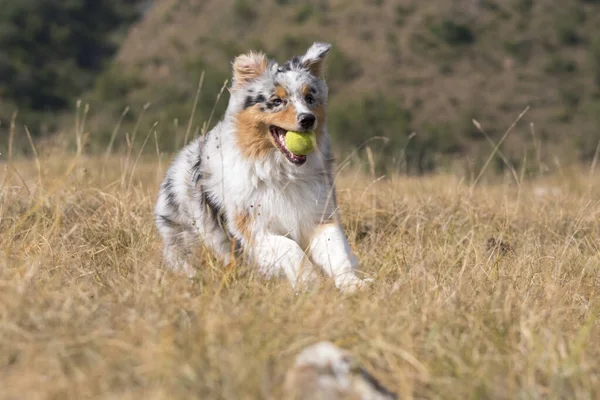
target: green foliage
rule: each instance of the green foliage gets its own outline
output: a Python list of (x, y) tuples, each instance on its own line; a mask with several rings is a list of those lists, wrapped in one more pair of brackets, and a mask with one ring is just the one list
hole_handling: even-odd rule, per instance
[(469, 25), (464, 23), (460, 23), (450, 19), (444, 19), (439, 23), (433, 24), (430, 28), (433, 34), (451, 46), (468, 45), (475, 43), (475, 34)]
[[(210, 112), (215, 105), (216, 97), (225, 83), (230, 77), (230, 72), (228, 69), (216, 68), (208, 64), (200, 56), (192, 59), (187, 63), (186, 69), (188, 78), (192, 81), (204, 73), (204, 78), (199, 99), (198, 106), (204, 117), (208, 118)], [(215, 113), (219, 117), (224, 113), (226, 102), (221, 101), (217, 106)]]
[(527, 63), (532, 55), (533, 47), (533, 41), (530, 39), (524, 39), (512, 40), (508, 39), (504, 44), (504, 48), (506, 52), (510, 55), (516, 60), (521, 63)]
[(600, 88), (600, 34), (592, 38), (589, 50), (588, 56), (591, 64), (593, 76), (596, 86)]
[(312, 41), (311, 39), (303, 36), (297, 36), (289, 34), (285, 34), (277, 47), (273, 53), (273, 56), (277, 59), (281, 60), (290, 58), (291, 55), (295, 55), (302, 54), (311, 45)]
[[(411, 131), (411, 112), (400, 107), (398, 102), (386, 97), (382, 94), (374, 94), (343, 102), (339, 101), (330, 108), (328, 119), (328, 128), (336, 147), (348, 151), (363, 147), (367, 144), (371, 147), (376, 149), (378, 156), (378, 162), (388, 161), (394, 154), (398, 155), (406, 144)], [(381, 164), (376, 166), (380, 171), (387, 169)], [(385, 139), (372, 141), (376, 137)]]
[(344, 102), (339, 99), (329, 108), (328, 125), (335, 147), (347, 154), (369, 145), (376, 155), (376, 169), (378, 173), (406, 172), (420, 174), (432, 171), (439, 166), (439, 154), (461, 154), (464, 150), (464, 136), (481, 137), (471, 122), (476, 113), (476, 109), (469, 110), (458, 120), (415, 126), (412, 111), (403, 106), (401, 101), (383, 93), (375, 93)]
[(411, 117), (410, 112), (399, 107), (397, 102), (380, 94), (374, 94), (344, 102), (337, 102), (331, 109), (329, 115), (329, 128), (334, 138), (338, 139), (343, 146), (356, 147), (362, 145), (365, 139), (375, 136), (383, 136), (391, 138), (409, 134)]
[[(262, 4), (246, 0), (237, 0), (209, 15), (202, 11), (204, 2), (181, 1), (168, 10), (153, 10), (157, 27), (140, 26), (140, 30), (168, 28), (173, 34), (144, 49), (144, 35), (134, 33), (123, 51), (122, 63), (109, 64), (129, 23), (137, 16), (137, 5), (144, 0), (4, 0), (0, 14), (0, 138), (6, 131), (12, 111), (19, 108), (19, 126), (27, 125), (35, 136), (70, 129), (75, 100), (80, 98), (89, 103), (91, 140), (102, 140), (112, 132), (124, 107), (130, 107), (115, 145), (123, 144), (146, 103), (152, 104), (145, 113), (140, 132), (159, 122), (157, 134), (161, 150), (175, 150), (180, 146), (189, 121), (200, 73), (206, 72), (191, 130), (192, 135), (208, 118), (225, 79), (229, 78), (232, 57), (249, 50), (263, 50), (281, 62), (301, 53), (316, 39), (333, 42), (324, 75), (330, 88), (330, 121), (339, 146), (348, 153), (375, 134), (388, 138), (371, 146), (389, 167), (427, 171), (457, 153), (471, 157), (487, 157), (488, 144), (473, 127), (471, 117), (485, 123), (494, 139), (493, 126), (501, 132), (526, 105), (532, 106), (528, 115), (547, 136), (549, 145), (566, 142), (565, 150), (581, 149), (581, 155), (588, 157), (600, 124), (594, 113), (600, 90), (600, 36), (595, 33), (599, 0), (568, 0), (558, 8), (530, 0), (482, 0), (465, 7), (439, 2), (423, 8), (417, 2), (374, 0), (348, 2), (348, 13), (325, 0), (295, 3), (290, 0), (275, 0)], [(512, 135), (504, 154), (507, 158), (523, 156), (518, 146), (529, 135)], [(215, 110), (212, 125), (223, 115), (228, 95), (225, 91)], [(485, 110), (471, 108), (481, 94)], [(568, 128), (578, 132), (578, 136), (561, 134)], [(556, 146), (543, 152), (550, 158)], [(193, 26), (196, 16), (202, 29)], [(69, 125), (62, 124), (65, 114)]]
[(101, 74), (97, 79), (95, 83), (95, 94), (99, 100), (108, 101), (118, 101), (123, 98), (124, 98), (134, 89), (142, 87), (142, 81), (136, 75), (128, 75), (116, 68), (110, 68)]
[(579, 28), (585, 20), (585, 11), (578, 7), (574, 7), (557, 13), (556, 18), (555, 26), (558, 43), (567, 46), (574, 46), (579, 44), (583, 41), (578, 31)]
[(514, 2), (516, 10), (520, 13), (530, 13), (532, 9), (534, 4), (534, 0), (516, 0)]
[[(99, 77), (91, 97), (94, 104), (93, 110), (98, 108), (104, 117), (102, 121), (113, 121), (126, 107), (131, 108), (122, 125), (121, 132), (130, 132), (137, 123), (145, 103), (151, 103), (146, 114), (139, 124), (140, 130), (146, 133), (155, 123), (159, 148), (164, 151), (175, 151), (179, 149), (185, 136), (192, 113), (194, 117), (188, 139), (205, 127), (209, 130), (223, 115), (226, 107), (228, 92), (224, 90), (222, 99), (217, 102), (217, 97), (230, 74), (229, 69), (217, 68), (206, 62), (202, 55), (192, 56), (182, 62), (182, 78), (187, 84), (179, 85), (167, 82), (157, 87), (146, 85), (135, 75), (127, 75), (116, 69), (109, 69)], [(102, 148), (108, 142), (113, 126), (103, 124), (99, 128), (95, 138), (97, 147)], [(122, 134), (117, 137), (114, 147), (118, 149), (125, 145), (125, 138)], [(226, 46), (227, 52), (235, 53), (235, 48)], [(106, 118), (107, 109), (113, 114), (114, 118)], [(204, 74), (202, 85), (198, 91), (199, 79)], [(194, 109), (194, 101), (197, 94), (198, 100)], [(215, 114), (210, 122), (211, 113)]]
[(575, 61), (570, 59), (564, 58), (557, 54), (553, 54), (549, 59), (545, 69), (547, 73), (557, 75), (562, 75), (569, 74), (573, 73), (577, 71), (577, 65)]
[(585, 127), (584, 129), (573, 132), (574, 136), (574, 141), (578, 151), (580, 159), (587, 161), (590, 161), (597, 157), (596, 151), (600, 143), (600, 138), (597, 131), (599, 125), (600, 127), (600, 99), (595, 97), (586, 107), (585, 112), (592, 123)]
[(395, 22), (397, 26), (403, 26), (408, 17), (414, 13), (415, 7), (413, 6), (409, 6), (397, 5), (395, 8), (396, 18)]
[(60, 110), (72, 105), (79, 94), (92, 85), (94, 78), (117, 48), (111, 35), (124, 24), (132, 22), (136, 18), (135, 3), (116, 0), (99, 1), (95, 0), (73, 0), (65, 1), (43, 0), (4, 0), (0, 17), (0, 96), (7, 98), (26, 115)]
[(297, 11), (296, 10), (295, 20), (297, 23), (302, 24), (306, 22), (314, 15), (315, 11), (313, 5), (309, 3), (305, 3), (301, 5), (300, 5)]
[(236, 19), (239, 23), (252, 23), (255, 19), (257, 15), (253, 5), (251, 1), (245, 0), (235, 0), (233, 7), (233, 12)]
[(327, 82), (333, 93), (344, 84), (346, 84), (359, 77), (362, 73), (361, 65), (358, 61), (351, 58), (346, 54), (337, 46), (333, 45), (327, 58), (326, 77)]
[(581, 95), (583, 91), (581, 86), (571, 82), (567, 82), (560, 87), (559, 93), (565, 107), (567, 114), (571, 116), (575, 113), (576, 109), (581, 103)]

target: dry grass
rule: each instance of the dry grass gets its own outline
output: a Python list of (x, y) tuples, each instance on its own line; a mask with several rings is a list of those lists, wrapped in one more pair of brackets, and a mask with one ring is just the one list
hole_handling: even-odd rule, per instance
[[(134, 169), (135, 154), (125, 166), (125, 157), (111, 156), (105, 170), (104, 159), (64, 154), (41, 159), (39, 173), (33, 160), (16, 160), (2, 167), (0, 209), (0, 393), (2, 399), (160, 398), (243, 399), (264, 398), (280, 389), (283, 373), (299, 349), (318, 340), (330, 340), (354, 352), (382, 382), (405, 398), (452, 399), (479, 398), (598, 398), (600, 394), (600, 332), (598, 292), (600, 285), (600, 180), (583, 173), (567, 173), (520, 184), (482, 182), (474, 189), (455, 176), (395, 177), (377, 181), (349, 171), (339, 179), (339, 197), (349, 237), (367, 271), (377, 279), (371, 290), (352, 296), (341, 295), (327, 283), (315, 291), (294, 297), (286, 281), (263, 281), (244, 265), (228, 272), (205, 254), (198, 255), (202, 276), (194, 282), (163, 270), (160, 263), (160, 241), (154, 229), (151, 212), (158, 184), (167, 161), (142, 158)], [(491, 237), (505, 246), (487, 246)]]

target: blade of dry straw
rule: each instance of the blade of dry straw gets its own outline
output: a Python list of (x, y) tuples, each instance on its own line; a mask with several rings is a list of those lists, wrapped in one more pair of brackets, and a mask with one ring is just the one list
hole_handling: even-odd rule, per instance
[(129, 180), (128, 184), (128, 188), (132, 187), (131, 186), (135, 170), (139, 160), (143, 152), (149, 138), (152, 132), (154, 131), (158, 124), (158, 122), (155, 122), (151, 128), (146, 136), (144, 141), (139, 151), (131, 171)]
[(141, 124), (142, 119), (145, 113), (150, 106), (150, 103), (145, 103), (133, 129), (132, 134), (131, 140), (129, 140), (127, 134), (126, 135), (127, 147), (128, 145), (127, 153), (121, 176), (121, 186), (124, 187), (126, 178), (127, 172), (129, 168), (129, 164), (133, 147), (137, 133)]
[(25, 129), (28, 140), (33, 152), (35, 158), (36, 166), (38, 174), (38, 183), (41, 187), (42, 182), (41, 165), (38, 154), (37, 150), (34, 143), (30, 132), (27, 126), (25, 126)]
[(154, 135), (155, 143), (157, 158), (157, 178), (156, 176), (157, 183), (160, 183), (160, 180), (163, 174), (162, 168), (161, 157), (160, 153), (158, 140), (157, 136), (157, 132), (158, 131), (154, 130)]
[(130, 109), (128, 105), (123, 111), (121, 114), (116, 126), (114, 128), (109, 141), (105, 154), (105, 167), (112, 152), (112, 151), (116, 137), (119, 131), (125, 116), (126, 116)]
[(201, 133), (203, 135), (205, 135), (211, 122), (218, 103), (228, 83), (228, 80), (225, 80), (223, 85), (220, 90), (217, 96), (214, 104), (208, 119), (204, 124), (202, 128)]
[(184, 147), (188, 142), (189, 134), (190, 134), (192, 127), (197, 105), (203, 84), (205, 73), (205, 71), (202, 71), (197, 89), (193, 103), (193, 105), (190, 117), (186, 131), (184, 141)]
[(590, 167), (590, 172), (589, 170), (590, 179), (593, 174), (594, 174), (595, 170), (597, 164), (600, 151), (600, 141), (599, 141), (595, 150), (595, 151)]
[[(507, 167), (508, 167), (518, 187), (520, 187), (520, 181), (518, 176), (514, 167), (503, 153), (498, 149), (497, 152), (499, 156)], [(496, 149), (496, 144), (482, 128), (481, 124), (477, 120), (473, 119), (472, 121), (475, 126), (484, 136), (494, 149)]]
[(471, 188), (475, 187), (480, 179), (483, 175), (488, 166), (502, 144), (507, 137), (509, 133), (513, 130), (516, 125), (523, 117), (527, 113), (530, 108), (528, 105), (519, 115), (516, 119), (506, 131), (500, 140), (496, 145), (494, 149), (486, 161), (479, 174), (473, 183), (472, 182)]

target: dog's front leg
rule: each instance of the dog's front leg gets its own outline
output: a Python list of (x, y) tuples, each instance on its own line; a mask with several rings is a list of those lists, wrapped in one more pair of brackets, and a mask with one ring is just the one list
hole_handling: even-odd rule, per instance
[(294, 289), (299, 289), (300, 286), (305, 286), (314, 281), (316, 277), (314, 269), (310, 261), (304, 252), (296, 242), (284, 236), (269, 234), (265, 234), (253, 238), (250, 245), (250, 252), (254, 261), (258, 265), (262, 272), (268, 275), (274, 275), (283, 272), (289, 280)]
[(335, 283), (338, 288), (344, 291), (351, 292), (364, 286), (366, 282), (355, 275), (355, 269), (358, 265), (358, 261), (352, 253), (345, 235), (341, 227), (338, 223), (330, 223), (319, 226), (316, 230), (311, 240), (309, 249), (312, 260), (317, 265), (327, 274), (333, 278)]

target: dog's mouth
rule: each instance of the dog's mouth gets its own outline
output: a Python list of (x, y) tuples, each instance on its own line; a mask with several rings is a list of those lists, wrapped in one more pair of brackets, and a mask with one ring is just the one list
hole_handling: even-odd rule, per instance
[(289, 150), (287, 148), (285, 141), (287, 130), (276, 126), (270, 126), (269, 130), (274, 139), (277, 147), (286, 157), (290, 162), (296, 165), (301, 165), (305, 163), (307, 159), (307, 155), (298, 155), (294, 154)]

